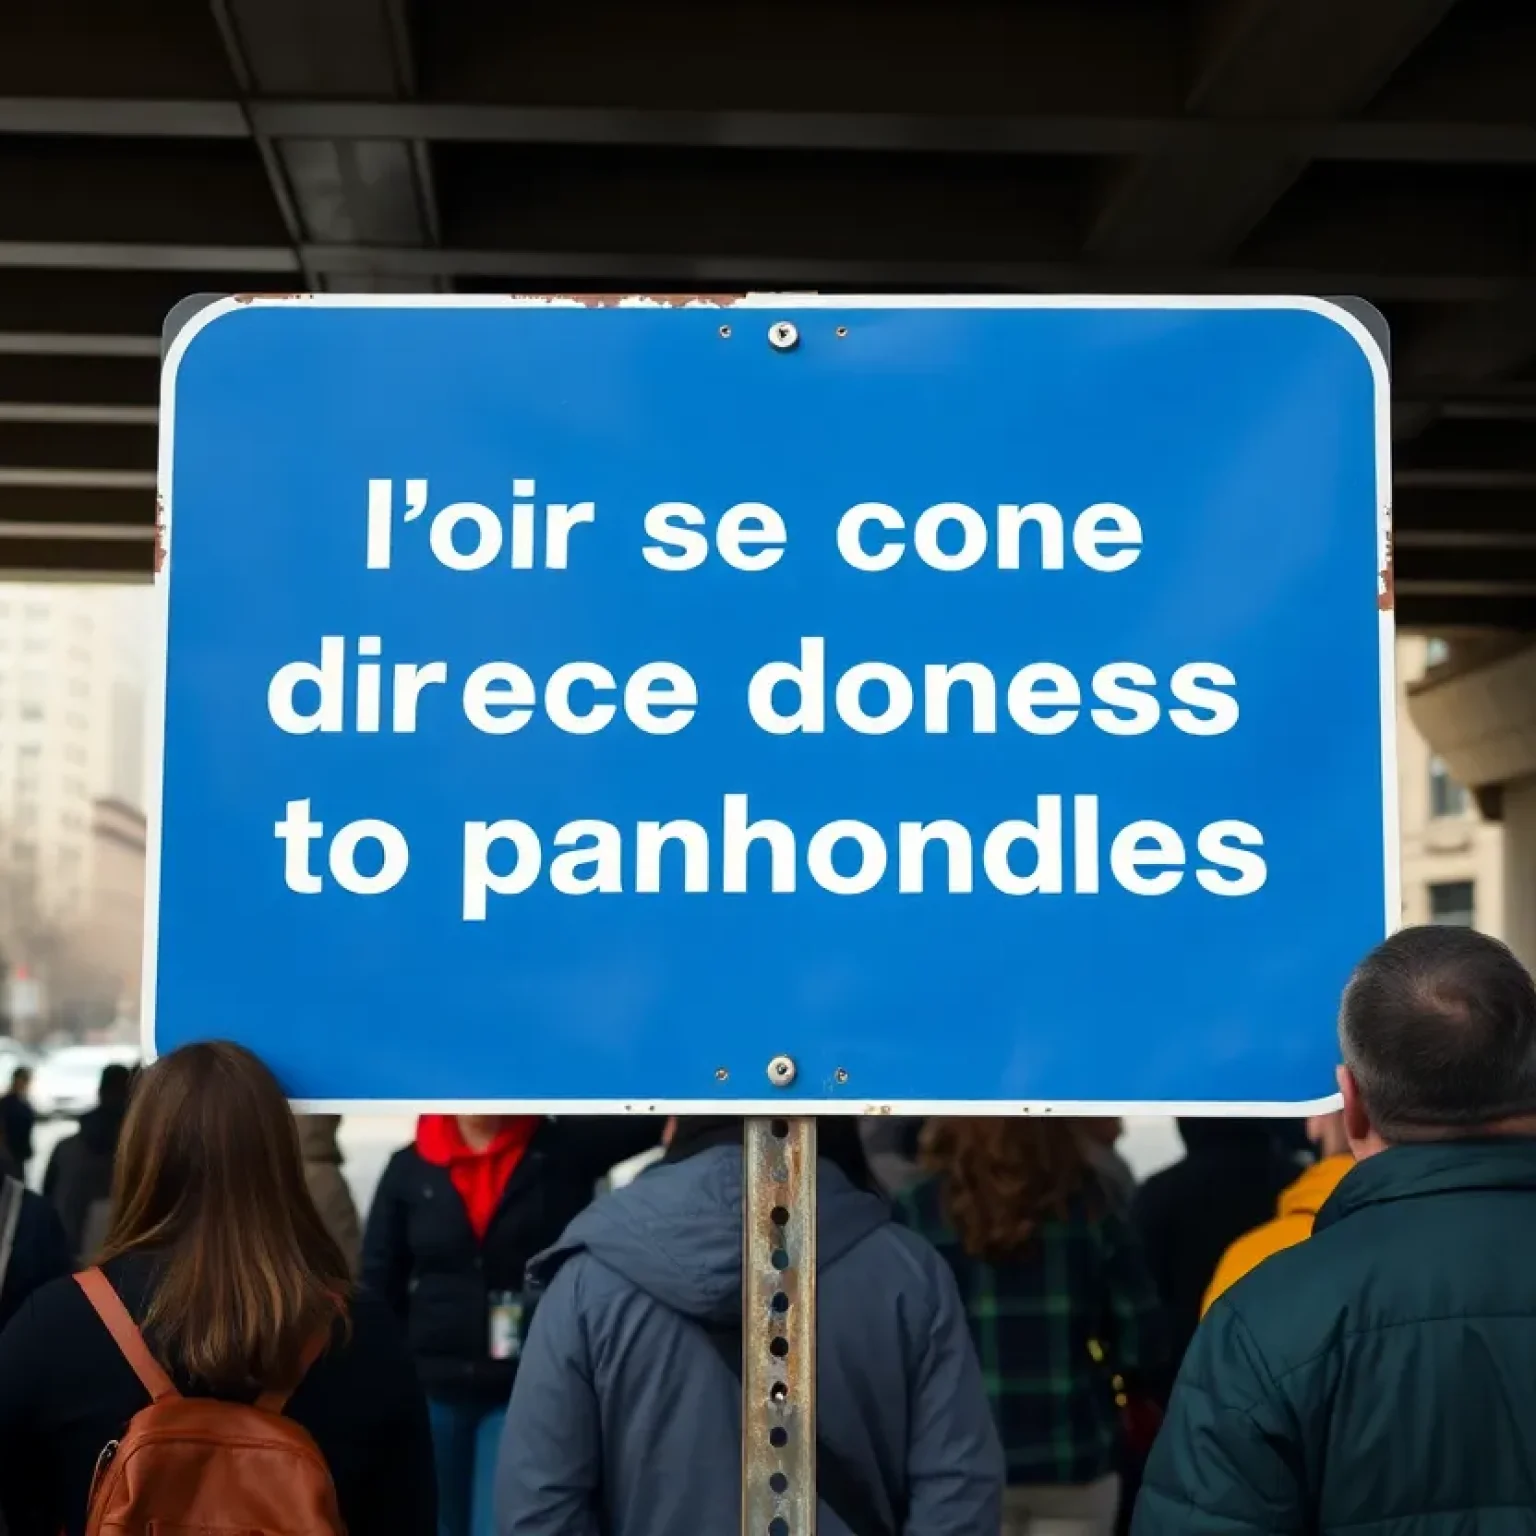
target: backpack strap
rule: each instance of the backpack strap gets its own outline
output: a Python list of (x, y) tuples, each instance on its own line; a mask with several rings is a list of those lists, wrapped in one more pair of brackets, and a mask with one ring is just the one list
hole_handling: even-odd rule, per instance
[(153, 1402), (157, 1403), (180, 1396), (169, 1375), (151, 1353), (143, 1336), (115, 1289), (100, 1268), (91, 1268), (73, 1277)]
[(330, 1340), (331, 1326), (327, 1324), (310, 1338), (301, 1354), (298, 1373), (294, 1382), (286, 1388), (266, 1391), (255, 1400), (254, 1406), (261, 1411), (276, 1415), (282, 1415), (291, 1397), (325, 1349)]

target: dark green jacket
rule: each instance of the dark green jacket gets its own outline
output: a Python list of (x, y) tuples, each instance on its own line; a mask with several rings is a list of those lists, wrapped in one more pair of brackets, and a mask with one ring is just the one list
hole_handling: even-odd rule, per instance
[(1251, 1532), (1362, 1536), (1499, 1536), (1536, 1532), (1536, 1141), (1508, 1140), (1399, 1146), (1352, 1169), (1319, 1214), (1310, 1241), (1268, 1259), (1217, 1302), (1195, 1336), (1148, 1467), (1134, 1522), (1135, 1536), (1244, 1536)]

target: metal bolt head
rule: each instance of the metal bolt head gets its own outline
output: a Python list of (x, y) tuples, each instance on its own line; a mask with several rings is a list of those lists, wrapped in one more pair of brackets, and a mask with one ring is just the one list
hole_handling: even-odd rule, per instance
[(716, 1068), (715, 1075), (716, 1080), (723, 1082), (728, 1080), (729, 1074), (728, 1069), (724, 1067)]
[(776, 350), (787, 351), (797, 346), (800, 339), (798, 329), (792, 322), (781, 321), (773, 324), (769, 329), (768, 335), (770, 343)]
[(834, 1073), (835, 1081), (839, 1084), (846, 1084), (850, 1076), (845, 1068), (838, 1067)]
[(767, 1074), (771, 1083), (777, 1088), (787, 1088), (793, 1083), (797, 1074), (797, 1068), (792, 1059), (784, 1055), (780, 1055), (773, 1058), (768, 1065)]

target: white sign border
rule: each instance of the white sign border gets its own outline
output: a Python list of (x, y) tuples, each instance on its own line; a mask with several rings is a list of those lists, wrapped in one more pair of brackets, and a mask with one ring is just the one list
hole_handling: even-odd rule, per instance
[[(1341, 304), (1310, 295), (889, 295), (755, 294), (741, 295), (553, 295), (316, 293), (230, 296), (211, 301), (187, 320), (166, 346), (162, 367), (158, 464), (156, 601), (158, 638), (148, 696), (145, 908), (141, 1003), (141, 1043), (146, 1063), (154, 1061), (170, 573), (174, 550), (172, 481), (176, 374), (189, 346), (202, 331), (223, 317), (253, 308), (289, 307), (501, 310), (534, 307), (626, 307), (777, 311), (953, 309), (1306, 311), (1330, 320), (1352, 337), (1366, 358), (1374, 380), (1384, 881), (1386, 903), (1384, 934), (1402, 925), (1396, 734), (1395, 621), (1392, 580), (1392, 502), (1389, 367), (1380, 345), (1362, 321)], [(1340, 1106), (1338, 1094), (1303, 1102), (1216, 1102), (947, 1100), (871, 1101), (851, 1090), (846, 1096), (628, 1100), (298, 1100), (293, 1107), (300, 1112), (377, 1114), (412, 1112), (682, 1115), (826, 1115), (1301, 1116), (1331, 1112)]]

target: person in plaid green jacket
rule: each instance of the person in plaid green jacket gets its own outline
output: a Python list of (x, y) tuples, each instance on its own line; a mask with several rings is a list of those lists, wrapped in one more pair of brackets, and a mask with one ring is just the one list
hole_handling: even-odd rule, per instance
[(1021, 1536), (1043, 1523), (1063, 1536), (1106, 1536), (1113, 1530), (1119, 1495), (1121, 1423), (1114, 1378), (1154, 1380), (1167, 1358), (1166, 1331), (1158, 1298), (1132, 1229), (1114, 1209), (1090, 1163), (1081, 1133), (1070, 1121), (1023, 1119), (937, 1119), (923, 1133), (923, 1160), (931, 1176), (897, 1199), (904, 1222), (932, 1242), (954, 1271), (1008, 1465), (1004, 1536)]

